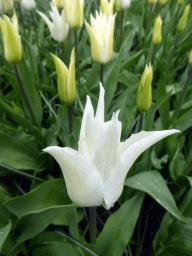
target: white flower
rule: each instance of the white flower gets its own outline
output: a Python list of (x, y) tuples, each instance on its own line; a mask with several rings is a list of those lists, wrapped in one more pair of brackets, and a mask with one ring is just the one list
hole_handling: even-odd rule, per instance
[(69, 27), (67, 23), (66, 22), (65, 17), (65, 13), (64, 9), (62, 10), (61, 15), (60, 15), (58, 10), (56, 6), (51, 3), (51, 7), (52, 11), (49, 12), (50, 16), (52, 20), (52, 22), (48, 19), (46, 15), (41, 12), (37, 11), (38, 13), (44, 20), (47, 24), (51, 33), (52, 37), (57, 41), (60, 42), (64, 41), (67, 37), (68, 35)]
[(34, 0), (21, 0), (21, 6), (26, 9), (30, 11), (34, 9), (36, 6), (36, 4)]
[(128, 8), (130, 6), (131, 2), (131, 0), (117, 0), (117, 4), (120, 8), (124, 10)]
[(110, 61), (112, 57), (113, 53), (113, 48), (114, 28), (115, 18), (116, 14), (107, 16), (104, 13), (103, 15), (100, 11), (100, 15), (96, 10), (96, 18), (95, 18), (91, 15), (90, 14), (91, 26), (85, 21), (85, 25), (89, 35), (91, 43), (91, 52), (93, 60), (101, 64), (104, 64)]
[(102, 205), (107, 209), (113, 206), (120, 196), (122, 192), (125, 178), (129, 169), (140, 154), (156, 142), (172, 134), (179, 132), (178, 130), (170, 130), (147, 132), (142, 131), (142, 132), (133, 135), (124, 142), (120, 142), (121, 132), (121, 123), (118, 119), (119, 110), (113, 114), (112, 118), (109, 122), (104, 122), (104, 90), (101, 84), (99, 100), (95, 117), (93, 107), (89, 96), (87, 96), (87, 101), (83, 116), (80, 134), (78, 151), (68, 147), (63, 148), (56, 146), (47, 147), (44, 151), (50, 153), (58, 162), (62, 170), (70, 199), (75, 203), (85, 207)]

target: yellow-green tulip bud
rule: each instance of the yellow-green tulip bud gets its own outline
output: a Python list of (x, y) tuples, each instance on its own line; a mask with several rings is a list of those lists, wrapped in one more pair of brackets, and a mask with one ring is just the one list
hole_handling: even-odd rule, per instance
[(183, 4), (185, 0), (177, 0), (177, 4), (180, 6), (182, 6), (182, 4)]
[(192, 67), (192, 51), (191, 49), (189, 56), (189, 63)]
[(158, 0), (148, 0), (148, 1), (150, 5), (155, 5), (153, 4), (157, 3)]
[(140, 112), (143, 113), (147, 111), (150, 107), (152, 102), (152, 91), (151, 87), (153, 76), (153, 69), (150, 63), (149, 66), (146, 65), (145, 69), (141, 78), (138, 90), (136, 102), (137, 104), (137, 106)]
[(114, 0), (114, 4), (115, 12), (120, 12), (121, 10), (121, 9), (117, 4), (117, 0)]
[(19, 33), (18, 22), (17, 17), (15, 12), (15, 10), (11, 21), (7, 15), (3, 15), (3, 20), (1, 17), (0, 20), (0, 27), (2, 32), (2, 36), (4, 48), (4, 53), (6, 60), (14, 65), (17, 64), (21, 61), (22, 55), (22, 47)]
[(115, 0), (111, 0), (110, 2), (107, 0), (100, 0), (101, 12), (107, 16), (113, 15), (114, 1)]
[(76, 97), (76, 88), (75, 69), (75, 52), (74, 47), (71, 54), (69, 69), (67, 69), (66, 65), (57, 57), (53, 54), (52, 55), (53, 58), (55, 63), (57, 75), (57, 79), (58, 93), (60, 98), (65, 104), (70, 105), (73, 103)]
[(161, 6), (165, 5), (168, 1), (169, 0), (159, 0), (159, 2), (160, 6)]
[(7, 13), (11, 11), (13, 8), (13, 4), (14, 6), (13, 0), (0, 0), (0, 13)]
[(114, 29), (115, 15), (111, 15), (108, 17), (100, 12), (100, 15), (96, 10), (96, 18), (95, 18), (91, 15), (90, 14), (91, 26), (85, 21), (85, 25), (89, 35), (91, 43), (91, 52), (93, 60), (101, 64), (104, 64), (110, 61), (112, 57), (113, 53), (113, 47)]
[(178, 33), (179, 33), (183, 32), (186, 26), (189, 14), (190, 8), (190, 4), (189, 4), (185, 7), (184, 12), (179, 21), (177, 25), (177, 29)]
[(84, 11), (84, 0), (72, 0), (74, 1), (68, 0), (64, 0), (65, 11), (66, 15), (66, 20), (70, 28), (74, 29), (75, 30), (79, 28), (83, 25)]
[(62, 0), (52, 0), (53, 5), (55, 5), (59, 10), (60, 8), (60, 10), (64, 8), (64, 1)]
[(156, 46), (160, 44), (162, 40), (162, 20), (159, 14), (158, 17), (155, 19), (154, 24), (152, 36), (152, 43)]

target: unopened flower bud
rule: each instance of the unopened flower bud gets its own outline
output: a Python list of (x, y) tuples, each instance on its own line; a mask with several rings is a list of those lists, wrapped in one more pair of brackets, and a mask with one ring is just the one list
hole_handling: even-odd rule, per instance
[(53, 54), (52, 55), (53, 58), (55, 63), (57, 75), (57, 79), (58, 93), (60, 98), (65, 104), (70, 105), (73, 103), (76, 97), (76, 89), (75, 70), (75, 52), (74, 48), (73, 48), (70, 61), (69, 69), (67, 69), (66, 65), (57, 57)]
[(160, 44), (162, 40), (162, 20), (159, 14), (158, 17), (155, 19), (154, 24), (152, 36), (152, 43), (156, 46)]
[(161, 6), (165, 5), (168, 1), (169, 0), (159, 0), (159, 2), (160, 6)]
[(141, 78), (141, 79), (138, 90), (136, 102), (137, 104), (137, 106), (140, 112), (143, 113), (147, 111), (150, 107), (152, 102), (152, 91), (151, 87), (153, 76), (153, 69), (150, 63), (149, 66), (146, 65), (145, 69)]
[(66, 15), (66, 20), (70, 28), (76, 30), (82, 26), (83, 25), (84, 11), (84, 0), (72, 0), (74, 1), (68, 0), (64, 0), (65, 11)]
[(158, 0), (148, 0), (148, 1), (150, 5), (155, 5), (153, 4), (157, 3)]
[(14, 6), (13, 0), (0, 0), (0, 13), (7, 13), (11, 11), (13, 8), (13, 4)]
[(64, 8), (64, 1), (62, 0), (52, 0), (53, 5), (55, 5), (59, 10), (60, 8), (60, 10)]
[(30, 11), (32, 11), (36, 6), (36, 4), (34, 0), (21, 0), (21, 6), (26, 9)]
[(118, 7), (122, 10), (123, 10), (127, 9), (130, 5), (131, 4), (131, 0), (116, 0), (116, 3)]
[(19, 63), (21, 61), (22, 55), (22, 49), (20, 37), (19, 33), (18, 22), (17, 17), (15, 11), (14, 13), (11, 21), (7, 15), (3, 15), (3, 20), (1, 17), (0, 20), (0, 27), (2, 32), (2, 36), (4, 49), (4, 54), (7, 61), (14, 65)]
[(177, 4), (180, 6), (182, 6), (182, 5), (184, 2), (184, 0), (177, 0)]
[(114, 0), (110, 0), (110, 2), (107, 0), (100, 0), (101, 12), (107, 16), (113, 15), (114, 4)]
[(105, 14), (100, 13), (100, 15), (96, 10), (96, 18), (95, 18), (91, 15), (90, 14), (91, 26), (85, 21), (85, 25), (89, 35), (91, 43), (91, 53), (93, 60), (101, 64), (104, 64), (110, 61), (112, 57), (113, 53), (113, 47), (114, 29), (115, 15), (111, 15), (107, 17)]
[(184, 12), (179, 21), (177, 25), (177, 29), (178, 33), (179, 33), (183, 32), (186, 26), (188, 19), (190, 8), (190, 4), (189, 4), (185, 7)]

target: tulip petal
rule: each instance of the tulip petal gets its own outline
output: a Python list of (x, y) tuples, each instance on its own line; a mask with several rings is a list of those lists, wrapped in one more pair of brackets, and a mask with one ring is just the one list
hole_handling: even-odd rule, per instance
[(105, 91), (101, 83), (100, 84), (100, 90), (99, 99), (97, 107), (97, 109), (95, 117), (98, 122), (99, 120), (99, 123), (104, 123), (104, 97)]
[(76, 151), (68, 147), (60, 148), (62, 147), (53, 146), (45, 149), (43, 151), (50, 153), (56, 160), (59, 164), (62, 170), (66, 184), (69, 197), (73, 202), (82, 206), (88, 207), (93, 206), (98, 206), (102, 204), (103, 200), (103, 182), (100, 174), (96, 168), (92, 163), (87, 157), (83, 156)]
[(117, 201), (121, 194), (123, 189), (124, 181), (128, 171), (134, 162), (139, 156), (139, 155), (151, 146), (160, 140), (170, 135), (181, 131), (173, 129), (169, 130), (149, 132), (141, 131), (141, 132), (137, 134), (133, 134), (131, 137), (121, 144), (119, 152), (119, 156), (120, 156), (118, 165), (112, 170), (111, 171), (109, 176), (107, 180), (104, 185), (104, 202), (106, 202), (102, 205), (108, 209), (113, 206), (113, 204)]
[(121, 131), (121, 123), (118, 119), (119, 110), (117, 112), (113, 114), (111, 121), (109, 121), (105, 123), (100, 126), (100, 132), (96, 140), (97, 144), (94, 145), (94, 158), (93, 160), (98, 169), (102, 176), (104, 183), (107, 180), (111, 170), (117, 165), (118, 161), (117, 155), (118, 153), (118, 149), (120, 141)]

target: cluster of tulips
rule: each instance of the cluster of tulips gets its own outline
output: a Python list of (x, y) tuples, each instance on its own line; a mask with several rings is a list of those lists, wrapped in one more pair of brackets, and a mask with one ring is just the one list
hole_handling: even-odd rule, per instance
[[(154, 57), (156, 48), (162, 41), (162, 30), (163, 22), (159, 13), (155, 19), (151, 38), (154, 48), (152, 61), (146, 65), (140, 80), (139, 86), (137, 91), (136, 104), (140, 113), (139, 128), (138, 133), (132, 135), (123, 142), (120, 142), (121, 136), (122, 125), (118, 118), (120, 110), (113, 114), (110, 121), (105, 122), (105, 101), (104, 99), (106, 87), (110, 87), (110, 84), (106, 84), (103, 80), (104, 65), (113, 59), (113, 50), (115, 26), (115, 20), (118, 13), (122, 13), (121, 20), (121, 26), (123, 20), (123, 13), (131, 4), (131, 0), (100, 0), (99, 8), (94, 15), (90, 14), (90, 23), (84, 20), (84, 0), (52, 0), (50, 3), (49, 19), (42, 11), (36, 10), (36, 4), (34, 0), (0, 0), (0, 12), (4, 14), (0, 18), (0, 28), (1, 32), (5, 58), (13, 67), (23, 99), (35, 125), (36, 123), (33, 111), (33, 107), (29, 103), (17, 66), (22, 60), (22, 46), (17, 15), (14, 9), (14, 4), (33, 12), (44, 20), (48, 27), (52, 38), (59, 43), (63, 43), (68, 37), (70, 28), (74, 31), (75, 45), (72, 50), (70, 59), (69, 68), (65, 65), (65, 58), (62, 59), (51, 53), (55, 65), (57, 77), (57, 88), (59, 97), (62, 102), (67, 105), (69, 114), (69, 131), (71, 135), (73, 131), (72, 122), (72, 106), (78, 95), (81, 87), (77, 32), (84, 24), (90, 40), (91, 53), (92, 59), (100, 65), (100, 91), (96, 113), (94, 115), (94, 109), (89, 95), (84, 109), (78, 145), (78, 151), (70, 147), (48, 146), (42, 150), (52, 155), (60, 166), (65, 180), (68, 194), (71, 201), (79, 206), (86, 207), (93, 207), (102, 205), (105, 209), (109, 210), (121, 196), (124, 186), (124, 182), (128, 172), (135, 161), (144, 151), (157, 142), (170, 135), (181, 132), (176, 129), (170, 129), (159, 131), (143, 131), (143, 115), (150, 109), (152, 102), (152, 89)], [(185, 8), (176, 28), (179, 34), (183, 32), (186, 26), (190, 9), (190, 3)], [(158, 0), (148, 0), (149, 6), (149, 13), (146, 30), (148, 28), (151, 12)], [(164, 6), (168, 0), (159, 0), (158, 3), (160, 7)], [(178, 0), (177, 5), (182, 6), (184, 0)], [(189, 57), (189, 62), (192, 66), (192, 51)], [(36, 31), (36, 41), (38, 41), (38, 32)], [(14, 12), (10, 19), (10, 12)], [(124, 28), (120, 27), (119, 32)], [(120, 43), (123, 48), (121, 39)]]

